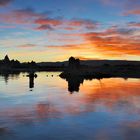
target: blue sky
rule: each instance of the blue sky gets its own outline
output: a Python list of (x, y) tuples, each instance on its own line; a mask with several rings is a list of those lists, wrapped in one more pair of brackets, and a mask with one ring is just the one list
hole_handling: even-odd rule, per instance
[(67, 59), (72, 55), (79, 58), (84, 59), (111, 59), (140, 60), (140, 1), (138, 0), (79, 0), (30, 0), (26, 1), (20, 0), (0, 0), (0, 56), (1, 60), (7, 53), (12, 59), (18, 59), (21, 61), (32, 61), (30, 60), (39, 61), (62, 61)]

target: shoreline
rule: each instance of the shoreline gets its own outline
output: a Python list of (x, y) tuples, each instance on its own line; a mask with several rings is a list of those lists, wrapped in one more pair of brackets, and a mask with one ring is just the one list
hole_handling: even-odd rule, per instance
[(95, 78), (99, 79), (102, 78), (120, 77), (125, 78), (140, 78), (140, 67), (136, 66), (107, 66), (93, 67), (89, 67), (81, 66), (80, 68), (76, 68), (72, 69), (64, 67), (54, 68), (36, 69), (37, 68), (33, 69), (0, 69), (0, 74), (14, 74), (22, 72), (32, 73), (41, 72), (61, 72), (60, 77), (65, 79), (68, 78), (72, 77), (75, 78), (79, 77), (85, 79), (90, 79), (88, 80)]
[(128, 67), (124, 66), (118, 67), (109, 67), (101, 66), (103, 67), (90, 68), (86, 68), (72, 69), (68, 69), (61, 73), (60, 76), (60, 77), (65, 79), (67, 78), (74, 77), (72, 78), (80, 77), (84, 79), (90, 79), (88, 80), (92, 79), (97, 78), (97, 79), (106, 78), (116, 77), (129, 78), (140, 78), (140, 67), (133, 67), (135, 66), (131, 67), (130, 66)]

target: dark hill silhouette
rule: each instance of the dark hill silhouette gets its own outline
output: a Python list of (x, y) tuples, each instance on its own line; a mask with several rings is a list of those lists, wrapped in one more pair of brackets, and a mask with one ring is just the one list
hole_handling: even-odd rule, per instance
[[(103, 78), (114, 77), (135, 78), (140, 78), (140, 62), (138, 61), (105, 61), (105, 60), (100, 62), (102, 62), (99, 66), (99, 64), (93, 65), (89, 65), (86, 63), (83, 65), (84, 64), (79, 61), (78, 63), (78, 67), (77, 64), (76, 59), (74, 57), (70, 57), (68, 64), (68, 66), (66, 70), (60, 74), (60, 77), (64, 78), (77, 77), (81, 77), (86, 79), (99, 78), (97, 79)], [(98, 61), (99, 63), (100, 61), (100, 60)], [(116, 64), (116, 65), (114, 64), (115, 62)]]
[(134, 61), (114, 60), (90, 60), (82, 61), (76, 58), (72, 57), (70, 57), (68, 61), (60, 62), (47, 62), (37, 63), (33, 61), (29, 62), (22, 63), (17, 60), (10, 60), (9, 56), (7, 54), (3, 60), (0, 60), (0, 73), (5, 73), (22, 72), (27, 72), (46, 71), (62, 71), (61, 77), (66, 78), (66, 77), (75, 76), (80, 76), (89, 79), (93, 78), (112, 77), (131, 77), (135, 78), (136, 77), (140, 77), (140, 61)]

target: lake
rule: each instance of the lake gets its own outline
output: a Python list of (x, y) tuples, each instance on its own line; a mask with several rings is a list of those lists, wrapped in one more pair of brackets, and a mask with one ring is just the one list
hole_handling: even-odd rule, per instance
[(38, 77), (32, 80), (26, 77), (27, 73), (14, 74), (10, 75), (1, 75), (0, 78), (0, 140), (61, 140), (140, 140), (140, 79), (134, 79), (112, 78), (104, 79), (96, 80), (98, 79), (79, 81), (75, 79), (67, 81), (59, 77), (60, 72), (41, 72), (37, 73)]

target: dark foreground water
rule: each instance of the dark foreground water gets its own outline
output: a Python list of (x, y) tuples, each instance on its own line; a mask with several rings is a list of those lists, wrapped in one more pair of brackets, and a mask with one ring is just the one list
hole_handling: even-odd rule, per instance
[[(26, 74), (22, 73), (15, 75), (6, 75), (0, 76), (0, 140), (140, 140), (140, 79), (128, 79), (114, 78), (98, 80), (86, 81), (80, 84), (81, 83), (75, 80), (73, 81), (66, 81), (58, 77), (59, 73), (47, 73), (38, 73), (38, 77), (34, 81), (25, 76)], [(80, 92), (71, 92), (74, 91), (79, 91)]]

